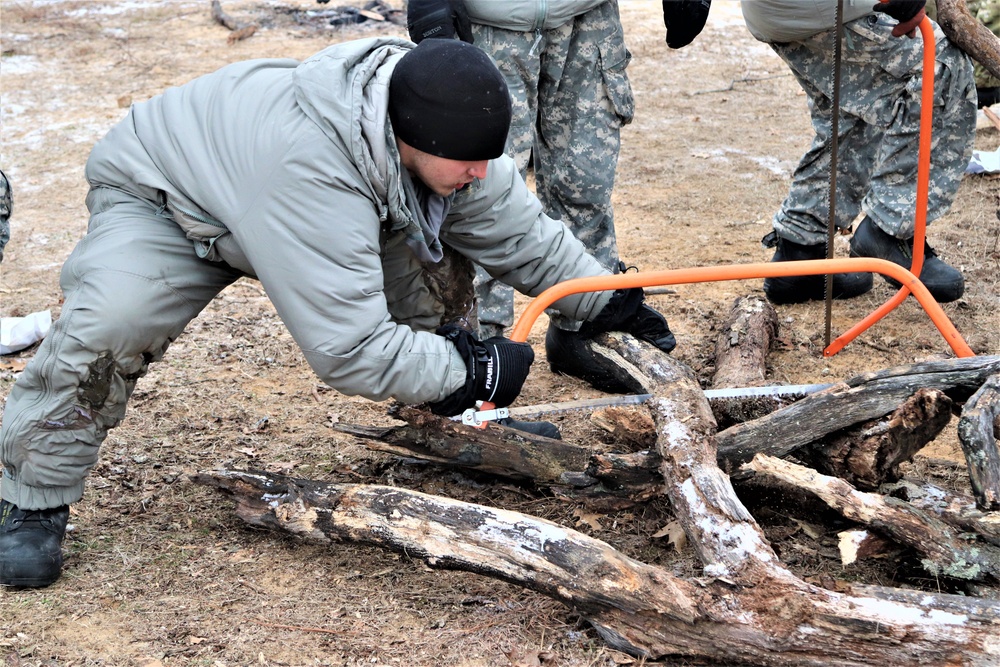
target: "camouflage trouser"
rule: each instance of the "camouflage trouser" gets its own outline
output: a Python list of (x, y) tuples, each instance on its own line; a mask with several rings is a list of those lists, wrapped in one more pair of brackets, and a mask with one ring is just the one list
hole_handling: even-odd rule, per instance
[[(983, 24), (995, 35), (1000, 36), (1000, 0), (966, 0), (968, 11)], [(991, 88), (1000, 87), (1000, 79), (994, 76), (984, 67), (978, 63), (974, 63), (975, 86), (983, 88)], [(928, 0), (926, 7), (928, 16), (936, 21), (936, 0)]]
[(12, 196), (10, 184), (4, 173), (0, 169), (0, 262), (3, 258), (3, 252), (10, 236), (9, 219), (12, 213)]
[[(847, 229), (862, 209), (880, 228), (898, 238), (907, 239), (913, 236), (918, 157), (923, 39), (894, 38), (889, 34), (896, 21), (877, 13), (845, 24), (841, 69), (836, 226)], [(815, 138), (794, 173), (792, 188), (772, 222), (779, 237), (810, 246), (825, 243), (829, 208), (829, 182), (834, 60), (836, 31), (830, 29), (803, 41), (770, 45), (791, 69), (808, 96)], [(971, 155), (976, 119), (976, 95), (970, 59), (949, 41), (935, 23), (936, 60), (930, 181), (927, 221), (938, 218), (949, 209)]]
[[(611, 200), (620, 144), (620, 127), (632, 119), (635, 104), (625, 70), (631, 56), (626, 50), (616, 0), (611, 0), (559, 27), (537, 32), (519, 32), (474, 24), (475, 44), (492, 56), (507, 80), (513, 103), (513, 120), (506, 147), (524, 177), (532, 160), (536, 192), (547, 214), (563, 221), (605, 267), (612, 268), (618, 261)], [(492, 279), (481, 267), (477, 274), (477, 296), (481, 336), (495, 335), (513, 323), (513, 289)], [(576, 330), (580, 324), (550, 312), (553, 321), (562, 328)]]
[(126, 406), (138, 379), (158, 360), (189, 323), (221, 290), (239, 278), (240, 273), (226, 264), (199, 258), (185, 232), (156, 204), (110, 188), (92, 188), (86, 197), (91, 216), (87, 234), (77, 245), (61, 269), (60, 284), (65, 297), (60, 315), (9, 393), (0, 426), (1, 497), (23, 509), (45, 509), (77, 502), (82, 496), (87, 472), (97, 463), (100, 445), (125, 416)]

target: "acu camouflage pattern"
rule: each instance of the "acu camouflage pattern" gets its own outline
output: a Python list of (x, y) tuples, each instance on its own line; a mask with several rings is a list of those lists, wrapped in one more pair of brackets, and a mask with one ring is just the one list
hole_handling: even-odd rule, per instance
[[(631, 57), (626, 48), (616, 0), (610, 0), (556, 28), (532, 32), (512, 31), (474, 23), (475, 45), (490, 54), (505, 77), (513, 100), (513, 118), (506, 149), (525, 178), (531, 161), (535, 180), (535, 191), (547, 215), (564, 222), (603, 266), (612, 271), (618, 261), (611, 200), (620, 145), (620, 127), (632, 120), (634, 109), (632, 90), (625, 71)], [(513, 324), (513, 288), (494, 280), (479, 267), (476, 282), (481, 338), (498, 335)], [(563, 329), (577, 330), (581, 324), (550, 311), (550, 318)]]
[[(883, 230), (902, 240), (912, 238), (914, 224), (922, 79), (923, 39), (894, 38), (889, 34), (896, 21), (881, 14), (873, 14), (845, 24), (842, 50), (836, 219), (837, 228), (848, 229), (862, 210)], [(836, 30), (827, 30), (802, 41), (769, 44), (791, 69), (808, 97), (815, 138), (794, 172), (792, 186), (773, 222), (777, 236), (805, 245), (825, 244), (828, 210), (834, 57)], [(946, 38), (940, 27), (934, 24), (936, 59), (933, 135), (927, 222), (942, 216), (949, 209), (971, 155), (976, 123), (976, 95), (970, 59)]]
[(12, 197), (11, 188), (8, 180), (2, 170), (0, 170), (0, 261), (2, 261), (4, 253), (4, 248), (9, 240), (10, 234), (9, 220), (12, 214)]

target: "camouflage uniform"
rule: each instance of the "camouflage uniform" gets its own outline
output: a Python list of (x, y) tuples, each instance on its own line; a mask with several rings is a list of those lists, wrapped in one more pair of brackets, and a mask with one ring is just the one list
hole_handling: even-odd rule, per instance
[[(912, 238), (918, 154), (923, 39), (890, 36), (896, 21), (881, 14), (871, 14), (845, 24), (841, 70), (836, 226), (848, 229), (862, 209), (881, 229), (897, 238)], [(826, 30), (800, 40), (769, 44), (790, 68), (808, 97), (816, 137), (795, 171), (790, 192), (773, 220), (778, 236), (803, 245), (825, 244), (829, 202), (830, 137), (832, 133), (832, 95), (836, 30)], [(935, 220), (949, 209), (971, 155), (976, 117), (976, 95), (970, 59), (946, 38), (938, 25), (934, 24), (936, 59), (933, 136), (927, 221)]]
[(10, 237), (9, 219), (12, 213), (12, 197), (10, 185), (4, 173), (0, 169), (0, 262), (3, 258), (3, 251)]
[[(547, 214), (564, 222), (603, 266), (613, 270), (618, 260), (611, 199), (620, 144), (620, 127), (631, 121), (635, 104), (625, 70), (631, 56), (626, 49), (616, 0), (610, 0), (557, 27), (532, 31), (518, 31), (474, 23), (475, 44), (491, 55), (506, 78), (513, 101), (513, 120), (506, 148), (524, 177), (532, 159), (536, 192)], [(477, 290), (481, 336), (497, 335), (513, 323), (513, 290), (477, 269)], [(579, 323), (551, 312), (552, 321), (561, 328), (577, 331)]]

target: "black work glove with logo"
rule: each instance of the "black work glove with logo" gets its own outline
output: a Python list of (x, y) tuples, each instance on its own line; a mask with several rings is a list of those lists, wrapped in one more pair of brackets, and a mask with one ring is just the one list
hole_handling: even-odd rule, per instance
[(705, 26), (710, 10), (711, 0), (662, 0), (663, 19), (666, 30), (666, 43), (670, 48), (678, 49), (690, 44)]
[(463, 0), (409, 0), (407, 7), (407, 28), (411, 41), (418, 43), (427, 38), (443, 38), (450, 39), (456, 36), (464, 42), (474, 43), (469, 16)]
[(881, 2), (873, 7), (873, 11), (884, 13), (897, 20), (898, 24), (891, 32), (892, 36), (899, 37), (906, 35), (912, 39), (915, 35), (917, 26), (922, 22), (925, 15), (925, 0), (890, 0), (886, 2)]
[(454, 325), (444, 325), (435, 332), (454, 344), (467, 365), (467, 378), (464, 386), (439, 402), (430, 404), (431, 411), (436, 414), (446, 416), (456, 415), (468, 408), (474, 407), (477, 401), (489, 401), (497, 407), (508, 407), (518, 396), (530, 370), (534, 357), (534, 352), (530, 345), (499, 337), (479, 341), (469, 332)]
[(888, 0), (888, 2), (879, 2), (873, 7), (874, 11), (887, 14), (901, 23), (904, 23), (915, 17), (921, 10), (925, 8), (926, 0)]
[(660, 313), (644, 303), (644, 293), (640, 287), (615, 291), (610, 302), (604, 307), (595, 319), (584, 323), (579, 332), (587, 337), (610, 331), (623, 331), (648, 342), (664, 352), (669, 353), (676, 347), (676, 340), (665, 319)]

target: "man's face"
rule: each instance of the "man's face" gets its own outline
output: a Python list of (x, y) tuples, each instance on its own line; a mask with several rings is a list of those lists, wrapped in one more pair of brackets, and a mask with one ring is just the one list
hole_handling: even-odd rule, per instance
[(434, 156), (419, 150), (398, 139), (397, 140), (402, 166), (426, 186), (438, 195), (447, 196), (466, 185), (476, 178), (482, 179), (486, 177), (488, 160), (470, 161), (455, 160)]

